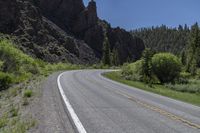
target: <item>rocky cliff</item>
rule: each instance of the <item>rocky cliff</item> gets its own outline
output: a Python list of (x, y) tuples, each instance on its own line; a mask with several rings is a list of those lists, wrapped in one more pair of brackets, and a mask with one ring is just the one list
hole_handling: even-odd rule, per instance
[(102, 49), (103, 43), (105, 36), (107, 36), (111, 45), (111, 49), (117, 49), (119, 57), (121, 64), (129, 59), (134, 60), (139, 58), (144, 48), (144, 45), (142, 40), (138, 38), (133, 38), (129, 33), (122, 29), (118, 28), (113, 28), (106, 22), (99, 19), (97, 15), (96, 3), (92, 0), (87, 7), (85, 7), (82, 0), (5, 0), (0, 0), (0, 32), (13, 36), (18, 43), (20, 48), (27, 53), (38, 58), (51, 62), (68, 61), (74, 63), (85, 63), (90, 64), (98, 62), (102, 57)]

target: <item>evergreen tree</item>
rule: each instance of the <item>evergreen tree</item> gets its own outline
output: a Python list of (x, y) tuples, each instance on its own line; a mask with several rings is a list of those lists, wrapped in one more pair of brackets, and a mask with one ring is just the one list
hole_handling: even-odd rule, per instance
[(111, 61), (112, 65), (117, 66), (120, 64), (119, 59), (118, 51), (115, 47), (112, 51), (111, 56)]
[(187, 58), (187, 71), (190, 72), (191, 72), (191, 74), (195, 75), (197, 68), (197, 66), (200, 66), (200, 53), (199, 55), (200, 51), (200, 31), (197, 23), (195, 24), (191, 27), (191, 31), (188, 45)]
[(110, 57), (111, 57), (110, 50), (110, 44), (107, 36), (106, 35), (104, 40), (103, 47), (103, 56), (102, 61), (104, 65), (110, 65), (111, 64)]
[(152, 60), (153, 52), (149, 49), (145, 49), (142, 56), (142, 72), (143, 78), (145, 82), (150, 82), (152, 78)]
[(179, 31), (183, 31), (183, 29), (182, 25), (179, 25), (178, 29)]
[(141, 38), (144, 42), (146, 47), (157, 52), (169, 52), (174, 54), (178, 56), (181, 55), (182, 52), (185, 48), (187, 44), (189, 38), (189, 34), (190, 30), (187, 25), (183, 26), (180, 25), (179, 27), (175, 28), (170, 28), (164, 25), (163, 25), (159, 27), (143, 28), (131, 31), (132, 35)]
[(184, 50), (181, 54), (181, 61), (183, 65), (186, 65), (187, 61), (186, 63), (186, 57), (187, 59), (186, 54)]

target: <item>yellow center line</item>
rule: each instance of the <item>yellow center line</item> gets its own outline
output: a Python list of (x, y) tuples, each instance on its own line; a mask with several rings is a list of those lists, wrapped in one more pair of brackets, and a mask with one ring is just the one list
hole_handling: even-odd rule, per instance
[(124, 92), (120, 91), (115, 91), (116, 93), (121, 95), (138, 104), (153, 111), (160, 113), (160, 114), (165, 116), (171, 119), (171, 120), (175, 120), (180, 122), (186, 125), (187, 126), (197, 129), (200, 129), (200, 125), (198, 124), (196, 124), (185, 119), (171, 113), (155, 106), (149, 104), (138, 99), (137, 99), (134, 97)]
[[(185, 119), (171, 113), (155, 106), (149, 104), (134, 97), (133, 96), (126, 93), (122, 91), (115, 91), (115, 93), (116, 93), (123, 96), (136, 103), (146, 108), (156, 112), (171, 119), (172, 120), (178, 121), (184, 124), (185, 125), (195, 129), (200, 129), (200, 125), (198, 124), (196, 124)], [(85, 78), (91, 82), (93, 82), (97, 84), (97, 83), (100, 84), (95, 80), (94, 79), (92, 80), (88, 78)], [(102, 86), (105, 88), (110, 89), (110, 88), (106, 86)]]

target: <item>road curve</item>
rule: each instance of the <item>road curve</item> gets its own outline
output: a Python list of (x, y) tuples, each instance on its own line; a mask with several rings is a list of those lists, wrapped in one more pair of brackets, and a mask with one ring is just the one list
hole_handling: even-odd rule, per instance
[(76, 71), (70, 71), (63, 73), (60, 77), (59, 81), (64, 93), (72, 107), (76, 115), (85, 129), (87, 133), (200, 133), (200, 107), (185, 103), (165, 97), (144, 91), (115, 82), (101, 76), (101, 74), (111, 70), (78, 70)]

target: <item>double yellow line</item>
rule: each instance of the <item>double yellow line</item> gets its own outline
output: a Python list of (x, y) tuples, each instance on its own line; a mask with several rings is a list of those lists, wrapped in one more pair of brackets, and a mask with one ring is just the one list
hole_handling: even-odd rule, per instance
[(151, 105), (136, 98), (124, 92), (120, 91), (114, 91), (118, 94), (123, 96), (136, 103), (146, 108), (159, 113), (162, 115), (167, 117), (171, 119), (171, 120), (175, 120), (180, 122), (186, 125), (187, 126), (188, 126), (195, 129), (200, 129), (200, 125), (198, 124), (196, 124), (185, 119), (173, 114), (162, 109), (155, 106)]
[[(165, 116), (171, 119), (172, 120), (178, 121), (189, 127), (196, 129), (200, 129), (200, 125), (198, 124), (196, 124), (185, 119), (180, 117), (180, 116), (175, 115), (158, 107), (151, 105), (132, 96), (133, 95), (130, 95), (122, 91), (115, 91), (115, 93), (116, 93), (123, 96), (136, 103), (146, 108), (159, 113), (164, 116)], [(86, 79), (89, 80), (91, 82), (93, 82), (100, 85), (96, 80)], [(110, 88), (106, 86), (102, 86), (108, 89), (110, 89)]]

